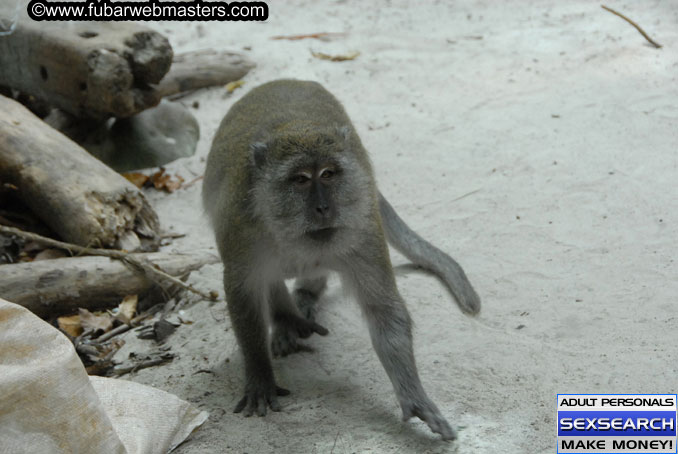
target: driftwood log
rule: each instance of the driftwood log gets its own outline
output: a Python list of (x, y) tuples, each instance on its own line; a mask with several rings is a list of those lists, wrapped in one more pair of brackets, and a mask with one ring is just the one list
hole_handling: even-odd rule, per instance
[[(136, 294), (141, 295), (152, 289), (156, 284), (154, 278), (131, 268), (120, 261), (105, 257), (85, 256), (46, 260), (15, 264), (0, 265), (0, 297), (25, 307), (39, 316), (44, 317), (77, 311), (78, 308), (95, 309), (118, 304), (124, 296)], [(167, 273), (176, 276), (184, 276), (206, 264), (219, 262), (218, 257), (207, 252), (194, 252), (189, 254), (170, 254), (166, 253), (132, 254), (135, 258), (149, 261), (159, 267)]]
[(36, 22), (24, 15), (19, 21), (14, 31), (0, 40), (0, 84), (28, 93), (78, 117), (103, 119), (111, 116), (126, 117), (159, 103), (160, 96), (149, 84), (158, 83), (170, 68), (173, 54), (168, 40), (162, 35), (139, 24), (124, 22)]
[(121, 176), (93, 157), (77, 144), (46, 124), (20, 104), (0, 95), (0, 182), (16, 185), (20, 197), (31, 209), (40, 218), (65, 241), (85, 246), (112, 247), (134, 251), (140, 248), (142, 239), (155, 239), (159, 230), (159, 222), (156, 214), (141, 191)]
[(256, 65), (240, 53), (226, 51), (202, 50), (175, 55), (169, 71), (156, 87), (161, 97), (166, 97), (206, 87), (224, 85), (229, 82), (241, 79)]

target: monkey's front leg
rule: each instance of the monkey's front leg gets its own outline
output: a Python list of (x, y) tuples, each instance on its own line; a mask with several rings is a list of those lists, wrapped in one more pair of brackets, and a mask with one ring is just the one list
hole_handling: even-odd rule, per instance
[(393, 385), (403, 413), (403, 421), (415, 416), (426, 422), (433, 432), (441, 434), (444, 440), (452, 440), (456, 438), (456, 434), (434, 403), (427, 397), (419, 378), (413, 352), (411, 332), (411, 323), (409, 315), (402, 300), (398, 298), (376, 298), (364, 302), (365, 312), (367, 316), (372, 343)]
[(456, 438), (455, 432), (435, 405), (426, 394), (419, 379), (412, 347), (411, 320), (404, 303), (397, 290), (391, 269), (364, 269), (361, 274), (353, 274), (359, 302), (367, 319), (370, 334), (374, 348), (393, 385), (403, 413), (403, 421), (415, 416), (426, 422), (432, 431), (442, 435), (443, 440), (452, 440)]
[(234, 412), (238, 413), (242, 412), (247, 417), (252, 415), (255, 411), (260, 416), (265, 416), (269, 407), (274, 411), (280, 411), (281, 407), (276, 397), (288, 395), (289, 391), (277, 386), (275, 381), (268, 349), (268, 326), (266, 314), (267, 306), (266, 300), (247, 291), (240, 283), (244, 281), (230, 278), (226, 272), (224, 280), (228, 308), (231, 321), (236, 337), (243, 353), (245, 365), (245, 394), (235, 407)]

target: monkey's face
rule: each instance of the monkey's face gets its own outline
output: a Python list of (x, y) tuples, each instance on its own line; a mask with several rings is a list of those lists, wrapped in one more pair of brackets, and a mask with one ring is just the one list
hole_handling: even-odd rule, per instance
[(312, 133), (301, 136), (288, 136), (274, 140), (252, 151), (263, 155), (256, 158), (259, 181), (255, 185), (254, 198), (257, 213), (279, 244), (317, 248), (341, 247), (350, 235), (350, 231), (364, 223), (369, 211), (369, 195), (370, 186), (369, 169), (364, 169), (357, 160), (345, 137), (338, 133)]

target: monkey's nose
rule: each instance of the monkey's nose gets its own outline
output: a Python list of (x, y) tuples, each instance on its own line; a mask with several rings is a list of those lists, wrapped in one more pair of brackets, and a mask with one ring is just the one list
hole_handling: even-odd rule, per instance
[(309, 208), (314, 212), (315, 217), (325, 222), (332, 218), (334, 214), (333, 204), (332, 204), (330, 195), (327, 192), (326, 188), (321, 183), (314, 183), (311, 188), (310, 201), (309, 199), (310, 204)]
[(318, 202), (315, 206), (315, 217), (317, 222), (324, 226), (329, 226), (332, 222), (335, 215), (333, 206), (330, 202), (324, 203)]

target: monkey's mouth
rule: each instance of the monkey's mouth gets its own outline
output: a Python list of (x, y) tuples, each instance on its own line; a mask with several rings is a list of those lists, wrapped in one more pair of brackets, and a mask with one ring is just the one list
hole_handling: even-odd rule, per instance
[(318, 241), (325, 242), (330, 240), (334, 236), (338, 229), (333, 227), (326, 227), (328, 228), (323, 228), (306, 232), (306, 236), (313, 240)]

